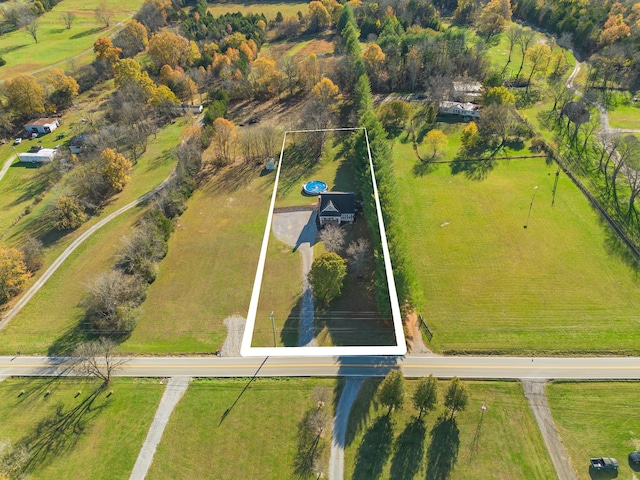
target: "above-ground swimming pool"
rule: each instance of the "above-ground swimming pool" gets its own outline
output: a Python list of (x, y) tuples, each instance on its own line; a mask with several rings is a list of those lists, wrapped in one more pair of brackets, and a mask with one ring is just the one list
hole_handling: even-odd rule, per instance
[(302, 185), (303, 192), (307, 195), (317, 195), (326, 191), (327, 189), (327, 185), (325, 182), (317, 180), (313, 180), (306, 183)]

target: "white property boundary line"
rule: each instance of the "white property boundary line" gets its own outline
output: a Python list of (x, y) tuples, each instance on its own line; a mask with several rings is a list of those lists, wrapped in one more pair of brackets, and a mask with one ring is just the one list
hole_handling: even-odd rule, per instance
[[(355, 128), (322, 129), (314, 130), (291, 130), (285, 131), (278, 165), (261, 249), (244, 333), (240, 350), (241, 356), (252, 357), (262, 357), (266, 356), (279, 357), (308, 356), (359, 356), (382, 355), (405, 355), (407, 350), (402, 321), (388, 245), (370, 148), (367, 130), (363, 127)], [(364, 130), (369, 160), (372, 183), (378, 219), (393, 320), (396, 346), (366, 346), (332, 347), (255, 347), (251, 346), (267, 252), (267, 248), (271, 231), (275, 203), (287, 135), (291, 133), (308, 133), (326, 131), (356, 131)]]

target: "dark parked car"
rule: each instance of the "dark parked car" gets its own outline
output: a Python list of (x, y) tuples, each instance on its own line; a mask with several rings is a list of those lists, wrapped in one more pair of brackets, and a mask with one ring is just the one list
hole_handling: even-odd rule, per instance
[(634, 464), (639, 465), (640, 465), (640, 451), (635, 451), (629, 454), (629, 461)]

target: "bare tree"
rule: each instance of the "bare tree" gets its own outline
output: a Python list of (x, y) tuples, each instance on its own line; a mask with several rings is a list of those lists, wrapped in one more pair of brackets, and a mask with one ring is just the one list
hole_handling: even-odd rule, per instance
[(351, 243), (347, 248), (348, 262), (355, 276), (359, 278), (363, 277), (369, 265), (371, 256), (369, 255), (370, 242), (366, 239), (361, 238)]
[(62, 12), (61, 16), (67, 30), (71, 29), (73, 23), (76, 18), (75, 14), (71, 12)]
[(505, 67), (511, 62), (511, 58), (513, 49), (518, 42), (521, 35), (523, 31), (522, 27), (516, 24), (508, 28), (505, 34), (509, 44), (509, 51), (507, 63)]
[(328, 225), (321, 230), (320, 235), (320, 239), (324, 244), (325, 249), (329, 252), (338, 252), (343, 248), (345, 240), (345, 233), (339, 226), (333, 225)]
[(522, 57), (521, 63), (518, 71), (516, 75), (516, 80), (518, 79), (522, 71), (524, 64), (526, 56), (526, 52), (535, 40), (535, 32), (530, 29), (523, 29), (518, 38), (517, 43), (520, 49)]
[(31, 35), (34, 40), (36, 44), (38, 43), (37, 34), (39, 27), (39, 22), (38, 18), (30, 15), (23, 18), (23, 25), (26, 31)]
[(311, 394), (311, 398), (312, 404), (314, 404), (318, 409), (322, 409), (330, 399), (330, 391), (327, 387), (317, 386), (312, 390)]
[(101, 379), (105, 385), (110, 383), (112, 377), (115, 371), (126, 363), (126, 359), (112, 356), (116, 345), (113, 341), (107, 338), (102, 337), (98, 339), (100, 340), (83, 342), (78, 345), (74, 352), (74, 356), (75, 360), (73, 366), (74, 371), (79, 375), (83, 376), (94, 377)]
[(100, 23), (107, 29), (111, 24), (113, 13), (105, 1), (103, 0), (96, 8), (94, 12), (96, 20)]

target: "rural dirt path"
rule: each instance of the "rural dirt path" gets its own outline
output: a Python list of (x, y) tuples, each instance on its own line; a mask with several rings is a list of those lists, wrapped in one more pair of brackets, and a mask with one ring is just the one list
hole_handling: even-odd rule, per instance
[(7, 327), (13, 319), (46, 283), (49, 279), (63, 263), (85, 240), (102, 227), (120, 215), (142, 203), (164, 188), (173, 175), (173, 173), (167, 178), (160, 185), (133, 201), (105, 217), (87, 230), (70, 244), (31, 287), (19, 300), (0, 320), (0, 331)]
[(344, 474), (344, 449), (346, 441), (346, 432), (351, 409), (356, 399), (360, 388), (366, 377), (347, 377), (334, 416), (331, 451), (330, 455), (329, 476), (329, 480), (343, 480)]
[(299, 252), (302, 257), (302, 298), (299, 329), (298, 346), (318, 346), (314, 332), (314, 305), (312, 288), (308, 281), (308, 276), (313, 260), (313, 248), (317, 234), (315, 219), (316, 210), (305, 209), (299, 211), (281, 212), (275, 213), (273, 217), (272, 229), (275, 237)]
[(12, 155), (7, 159), (3, 165), (1, 170), (0, 171), (0, 181), (1, 181), (16, 158), (16, 154)]
[(554, 423), (547, 401), (545, 393), (546, 380), (523, 380), (525, 395), (530, 404), (548, 450), (559, 480), (578, 480), (569, 460)]
[(129, 480), (144, 480), (151, 465), (158, 445), (172, 413), (175, 407), (187, 389), (192, 377), (179, 376), (170, 378), (146, 438), (137, 458), (137, 459)]

